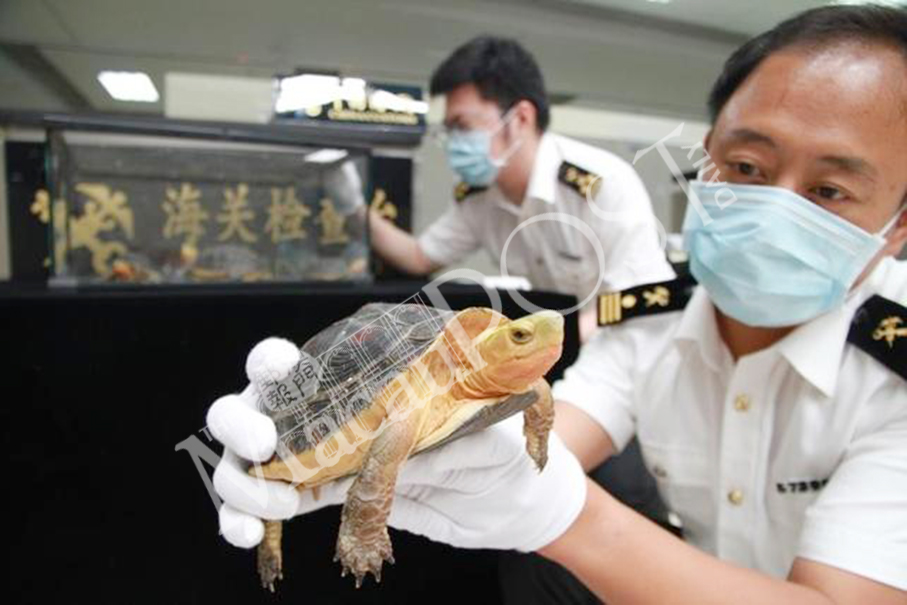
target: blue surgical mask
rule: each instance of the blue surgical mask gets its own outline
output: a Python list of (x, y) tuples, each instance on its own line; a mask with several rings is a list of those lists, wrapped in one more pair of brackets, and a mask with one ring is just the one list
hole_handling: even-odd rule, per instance
[(885, 243), (884, 235), (894, 224), (901, 211), (877, 234), (869, 233), (790, 190), (778, 187), (694, 181), (689, 186), (702, 205), (698, 209), (692, 194), (683, 225), (684, 244), (689, 253), (691, 273), (706, 290), (714, 304), (725, 314), (749, 326), (774, 327), (798, 325), (842, 305), (852, 285)]
[(512, 154), (516, 151), (521, 141), (517, 141), (505, 154), (502, 158), (497, 159), (491, 158), (491, 145), (492, 137), (511, 120), (513, 113), (509, 112), (504, 117), (500, 126), (493, 131), (477, 130), (454, 130), (448, 135), (446, 149), (449, 166), (468, 185), (480, 187), (489, 186), (496, 180), (498, 173)]

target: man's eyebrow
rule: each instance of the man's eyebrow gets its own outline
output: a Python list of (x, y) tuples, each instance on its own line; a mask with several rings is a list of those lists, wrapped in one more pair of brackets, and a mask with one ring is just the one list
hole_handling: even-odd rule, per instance
[(774, 140), (770, 137), (757, 131), (747, 128), (738, 128), (730, 132), (728, 136), (733, 139), (742, 142), (762, 143), (774, 147), (778, 147)]
[(844, 171), (853, 173), (864, 176), (871, 180), (879, 173), (875, 167), (865, 160), (861, 158), (852, 156), (824, 156), (818, 159), (820, 162), (832, 165)]
[[(879, 172), (869, 162), (861, 158), (853, 156), (845, 156), (828, 155), (818, 158), (820, 162), (832, 165), (841, 170), (863, 176), (871, 180), (875, 180)], [(742, 142), (761, 143), (774, 148), (778, 145), (770, 136), (748, 128), (740, 128), (732, 131), (728, 134), (729, 138)]]

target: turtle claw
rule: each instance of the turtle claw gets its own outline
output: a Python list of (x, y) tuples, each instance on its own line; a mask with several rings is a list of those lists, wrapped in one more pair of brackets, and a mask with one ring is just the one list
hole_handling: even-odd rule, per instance
[(548, 447), (547, 438), (543, 439), (531, 433), (527, 432), (525, 435), (526, 439), (526, 449), (528, 454), (534, 461), (538, 471), (542, 472), (547, 463), (548, 455)]
[(360, 588), (366, 576), (370, 573), (375, 577), (376, 583), (380, 583), (383, 563), (387, 562), (393, 564), (392, 548), (386, 528), (376, 537), (370, 537), (370, 539), (362, 539), (356, 536), (341, 534), (338, 538), (336, 555), (334, 559), (342, 564), (341, 576), (344, 577), (350, 572), (355, 578), (356, 588)]

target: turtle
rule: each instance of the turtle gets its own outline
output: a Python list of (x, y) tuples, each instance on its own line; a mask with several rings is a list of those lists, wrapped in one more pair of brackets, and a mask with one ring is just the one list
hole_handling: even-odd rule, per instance
[[(302, 360), (288, 377), (260, 388), (259, 409), (273, 419), (279, 434), (278, 451), (270, 461), (249, 468), (249, 474), (290, 483), (300, 490), (312, 489), (316, 499), (319, 486), (342, 477), (356, 475), (342, 508), (335, 560), (342, 564), (342, 575), (352, 572), (358, 589), (369, 572), (380, 583), (383, 562), (394, 563), (387, 526), (398, 472), (409, 457), (435, 448), (522, 411), (527, 451), (541, 473), (547, 460), (547, 440), (554, 420), (553, 401), (545, 376), (562, 354), (564, 318), (556, 311), (543, 311), (513, 320), (488, 307), (472, 307), (456, 312), (420, 304), (370, 303), (315, 335), (300, 348)], [(276, 580), (282, 579), (282, 522), (265, 520), (265, 535), (257, 550), (257, 568), (263, 586), (273, 592)], [(317, 377), (304, 384), (300, 376)]]

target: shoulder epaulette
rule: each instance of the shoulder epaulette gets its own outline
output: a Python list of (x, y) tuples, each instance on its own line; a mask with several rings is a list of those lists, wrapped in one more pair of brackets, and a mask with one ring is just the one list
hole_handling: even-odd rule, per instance
[(457, 202), (461, 202), (471, 195), (487, 190), (487, 187), (481, 186), (472, 186), (465, 182), (460, 182), (454, 189), (454, 197)]
[(907, 380), (907, 308), (882, 296), (874, 295), (865, 302), (855, 313), (848, 335), (848, 342), (860, 349), (906, 380)]
[(585, 198), (590, 199), (596, 196), (601, 186), (602, 181), (601, 176), (588, 171), (574, 164), (565, 161), (559, 166), (558, 177), (559, 180), (575, 190)]
[(684, 309), (692, 294), (697, 282), (688, 274), (673, 280), (642, 285), (616, 292), (600, 295), (598, 299), (598, 326), (614, 325), (635, 317), (652, 315)]

